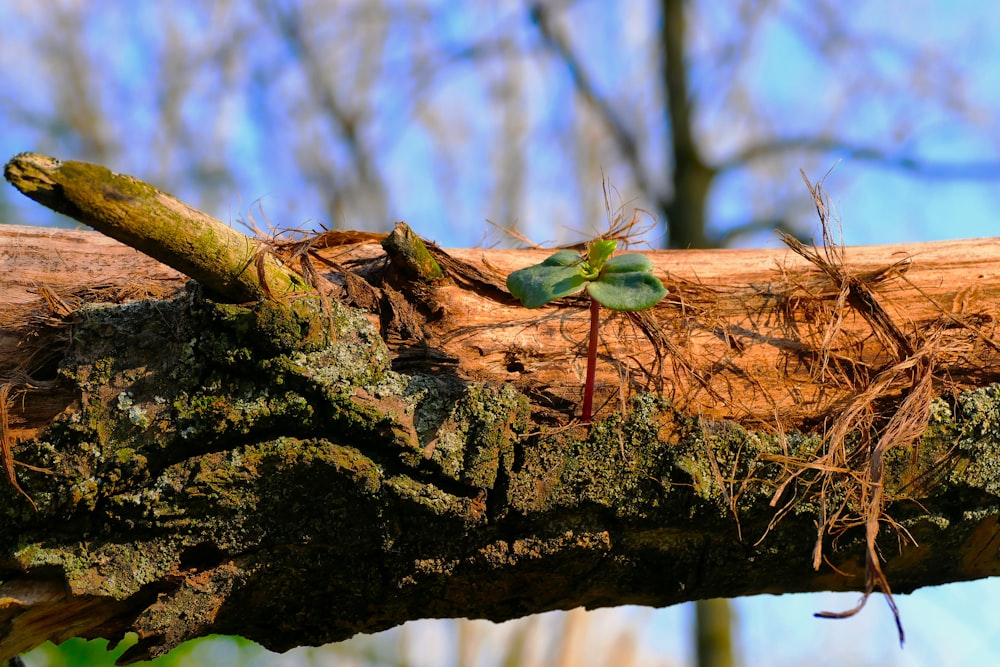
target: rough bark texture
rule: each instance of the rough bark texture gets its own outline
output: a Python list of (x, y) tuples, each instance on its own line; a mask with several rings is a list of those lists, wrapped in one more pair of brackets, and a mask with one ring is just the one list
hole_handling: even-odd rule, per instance
[[(242, 634), (274, 650), (335, 641), (417, 618), (467, 616), (500, 620), (546, 610), (633, 604), (662, 606), (695, 599), (796, 591), (866, 589), (864, 507), (850, 489), (871, 461), (851, 458), (857, 469), (815, 471), (837, 421), (863, 403), (875, 444), (924, 379), (932, 387), (920, 438), (880, 451), (885, 511), (880, 539), (887, 578), (896, 591), (1000, 574), (1000, 390), (995, 326), (1000, 242), (989, 240), (845, 250), (828, 268), (788, 251), (650, 252), (672, 295), (642, 316), (615, 315), (604, 322), (597, 419), (589, 428), (572, 422), (582, 389), (587, 310), (572, 299), (534, 312), (522, 308), (502, 288), (507, 272), (545, 258), (545, 251), (422, 250), (418, 239), (401, 226), (391, 238), (343, 231), (272, 249), (291, 266), (306, 258), (329, 282), (322, 297), (221, 304), (177, 273), (96, 234), (0, 227), (0, 379), (5, 380), (5, 438), (20, 463), (17, 478), (38, 511), (12, 485), (1, 488), (0, 659), (54, 638), (142, 636), (125, 660), (158, 655), (184, 640), (210, 633)], [(813, 568), (818, 535), (828, 564)]]

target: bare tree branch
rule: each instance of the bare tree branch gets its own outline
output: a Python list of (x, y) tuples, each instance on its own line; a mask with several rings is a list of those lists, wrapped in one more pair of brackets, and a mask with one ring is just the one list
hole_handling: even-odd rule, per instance
[(577, 91), (612, 133), (617, 147), (631, 167), (635, 178), (641, 189), (651, 200), (662, 203), (665, 196), (651, 181), (644, 166), (638, 142), (609, 102), (598, 93), (585, 68), (573, 51), (566, 37), (555, 25), (550, 13), (551, 11), (544, 2), (531, 5), (530, 14), (532, 21), (566, 67)]
[[(349, 151), (353, 170), (332, 170), (330, 157), (321, 154), (321, 148), (313, 142), (304, 143), (300, 157), (310, 179), (315, 181), (328, 199), (331, 216), (341, 209), (340, 199), (346, 195), (345, 182), (357, 179), (358, 188), (352, 191), (355, 196), (364, 196), (365, 201), (384, 211), (386, 199), (385, 188), (370, 150), (365, 144), (361, 129), (366, 127), (365, 119), (358, 110), (350, 108), (351, 102), (345, 102), (335, 88), (336, 73), (324, 67), (322, 58), (308, 37), (301, 13), (306, 11), (305, 7), (283, 8), (273, 3), (261, 2), (257, 5), (263, 15), (270, 17), (286, 44), (305, 74), (309, 90), (323, 113), (320, 117), (330, 123)], [(355, 96), (352, 102), (360, 102), (363, 97)], [(379, 218), (378, 210), (370, 213)], [(372, 44), (366, 44), (364, 48), (372, 48)], [(359, 29), (366, 29), (359, 23)]]
[(745, 148), (719, 165), (717, 169), (721, 172), (743, 167), (752, 161), (796, 151), (807, 151), (829, 153), (849, 159), (873, 163), (891, 169), (897, 169), (927, 178), (977, 180), (991, 180), (1000, 179), (1000, 161), (988, 161), (942, 162), (892, 153), (879, 148), (855, 144), (836, 138), (801, 136), (775, 139), (754, 144)]

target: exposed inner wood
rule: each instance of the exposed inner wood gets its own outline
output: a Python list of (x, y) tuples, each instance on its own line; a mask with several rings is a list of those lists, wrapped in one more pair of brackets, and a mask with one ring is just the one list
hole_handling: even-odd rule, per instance
[[(790, 250), (669, 251), (648, 253), (670, 294), (644, 318), (605, 311), (598, 384), (612, 405), (624, 387), (662, 391), (691, 412), (748, 423), (775, 423), (799, 428), (834, 414), (841, 404), (871, 382), (880, 370), (900, 361), (900, 354), (930, 354), (941, 380), (938, 392), (988, 383), (999, 378), (995, 315), (1000, 292), (999, 239), (844, 248), (842, 272), (857, 281), (884, 309), (905, 342), (891, 340), (857, 308), (837, 302), (841, 286)], [(579, 401), (586, 355), (587, 314), (584, 302), (531, 311), (452, 286), (437, 292), (445, 314), (434, 326), (447, 353), (461, 358), (461, 369), (484, 379), (512, 381), (526, 388), (545, 389), (567, 401)], [(479, 268), (494, 267), (500, 275), (544, 259), (546, 252), (449, 250), (449, 255)], [(648, 322), (645, 332), (636, 322)]]
[[(670, 294), (651, 311), (634, 315), (604, 311), (598, 373), (597, 417), (619, 407), (624, 397), (637, 390), (663, 392), (690, 413), (751, 423), (807, 428), (830, 416), (899, 356), (923, 354), (933, 358), (939, 392), (985, 384), (1000, 378), (995, 316), (1000, 288), (1000, 239), (976, 239), (918, 244), (844, 248), (841, 271), (878, 302), (890, 318), (896, 340), (871, 323), (857, 307), (838, 302), (842, 286), (791, 250), (647, 251)], [(313, 244), (315, 267), (339, 287), (339, 299), (368, 308), (389, 342), (400, 371), (433, 370), (490, 382), (512, 382), (531, 396), (538, 415), (560, 422), (576, 416), (582, 396), (588, 317), (585, 300), (570, 298), (536, 310), (527, 310), (507, 294), (502, 284), (511, 271), (543, 260), (550, 252), (536, 250), (432, 249), (449, 277), (428, 287), (417, 302), (382, 280), (387, 261), (377, 235), (331, 231)], [(57, 324), (83, 302), (165, 297), (181, 288), (186, 279), (173, 270), (96, 232), (47, 230), (0, 226), (0, 374), (9, 377), (31, 365), (27, 356), (38, 353), (39, 323)], [(39, 394), (10, 416), (13, 433), (20, 439), (45, 426), (68, 397)]]

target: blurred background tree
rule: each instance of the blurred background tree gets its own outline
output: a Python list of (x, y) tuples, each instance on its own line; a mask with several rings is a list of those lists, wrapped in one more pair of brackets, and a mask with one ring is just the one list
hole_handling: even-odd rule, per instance
[[(992, 92), (997, 52), (989, 25), (999, 13), (919, 0), (894, 9), (861, 2), (749, 0), (728, 3), (626, 0), (611, 5), (594, 0), (459, 2), (443, 0), (319, 0), (129, 3), (122, 0), (55, 0), (43, 3), (0, 2), (0, 111), (4, 152), (31, 150), (98, 162), (148, 180), (226, 220), (262, 197), (276, 224), (298, 227), (318, 220), (330, 225), (386, 231), (396, 218), (455, 246), (483, 242), (486, 218), (519, 229), (537, 241), (577, 240), (605, 224), (600, 182), (604, 173), (629, 203), (652, 212), (661, 223), (650, 242), (677, 248), (773, 243), (775, 227), (803, 234), (812, 228), (811, 208), (797, 175), (800, 167), (816, 177), (843, 159), (832, 192), (851, 202), (878, 186), (891, 198), (889, 226), (931, 230), (924, 204), (899, 197), (901, 179), (947, 188), (962, 178), (981, 194), (995, 192), (998, 103)], [(6, 221), (53, 224), (51, 215), (4, 187), (0, 200)]]
[[(802, 167), (816, 180), (842, 160), (827, 189), (850, 209), (844, 236), (848, 242), (896, 242), (991, 234), (999, 177), (1000, 100), (994, 93), (1000, 70), (1000, 6), (928, 0), (899, 3), (787, 0), (691, 1), (501, 0), (474, 3), (443, 0), (233, 0), (132, 3), (125, 0), (52, 0), (38, 4), (0, 0), (0, 148), (6, 157), (25, 150), (97, 162), (156, 184), (224, 220), (246, 218), (257, 200), (272, 223), (283, 228), (339, 227), (388, 231), (394, 220), (405, 219), (420, 233), (451, 247), (510, 241), (491, 233), (486, 218), (541, 242), (577, 242), (606, 226), (601, 180), (606, 175), (628, 207), (647, 209), (658, 222), (646, 240), (655, 247), (691, 248), (775, 244), (775, 228), (807, 237), (815, 224), (810, 201), (797, 174)], [(69, 224), (6, 188), (0, 188), (0, 222), (25, 224)]]

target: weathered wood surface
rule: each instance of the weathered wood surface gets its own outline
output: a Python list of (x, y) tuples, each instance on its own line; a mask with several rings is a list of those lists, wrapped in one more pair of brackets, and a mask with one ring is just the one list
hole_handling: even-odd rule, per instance
[[(1000, 397), (996, 325), (1000, 240), (989, 239), (892, 247), (849, 248), (820, 267), (787, 250), (648, 252), (671, 295), (645, 317), (610, 316), (603, 326), (597, 421), (591, 428), (573, 424), (582, 387), (587, 314), (573, 299), (532, 312), (517, 305), (502, 287), (509, 271), (542, 260), (547, 252), (430, 248), (445, 277), (427, 280), (398, 245), (381, 246), (382, 235), (332, 231), (299, 245), (272, 247), (292, 269), (306, 255), (328, 283), (326, 307), (313, 298), (234, 305), (217, 302), (179, 274), (97, 234), (0, 227), (0, 376), (6, 388), (6, 438), (19, 462), (18, 480), (37, 505), (37, 512), (11, 486), (0, 487), (0, 659), (52, 638), (142, 635), (128, 659), (156, 655), (181, 641), (212, 632), (242, 634), (276, 650), (333, 641), (421, 617), (462, 616), (504, 619), (548, 609), (633, 603), (657, 605), (725, 595), (865, 588), (865, 507), (851, 489), (869, 492), (868, 457), (816, 475), (828, 432), (844, 414), (866, 409), (873, 450), (901, 406), (929, 385), (941, 397), (925, 405), (922, 439), (880, 452), (880, 492), (886, 493), (882, 543), (887, 577), (896, 591), (1000, 574)], [(825, 529), (821, 567), (814, 569), (818, 524)]]
[[(663, 358), (658, 360), (646, 335), (625, 314), (613, 314), (603, 328), (603, 385), (608, 392), (620, 385), (623, 374), (639, 388), (658, 388), (692, 413), (759, 424), (780, 422), (797, 428), (827, 416), (864, 382), (859, 376), (853, 383), (842, 375), (872, 373), (897, 356), (860, 312), (836, 301), (840, 286), (788, 249), (772, 250), (665, 251), (648, 253), (671, 294), (652, 310), (654, 332), (664, 338)], [(961, 241), (845, 249), (843, 270), (868, 286), (916, 350), (934, 339), (945, 375), (960, 388), (996, 381), (1000, 367), (996, 327), (1000, 301), (1000, 239), (974, 239)], [(515, 303), (499, 302), (456, 285), (439, 291), (443, 312), (441, 337), (446, 351), (461, 359), (460, 368), (478, 377), (545, 387), (569, 401), (577, 401), (582, 383), (587, 319), (586, 309), (561, 307), (528, 312)], [(547, 252), (448, 250), (449, 255), (483, 269), (494, 266), (500, 275), (543, 259)]]
[[(858, 386), (842, 374), (872, 374), (896, 357), (896, 351), (877, 335), (859, 311), (836, 305), (838, 286), (789, 249), (646, 252), (671, 294), (650, 313), (663, 347), (658, 351), (632, 317), (605, 310), (598, 384), (608, 409), (618, 409), (617, 400), (633, 391), (657, 389), (694, 414), (798, 429), (830, 415)], [(433, 288), (434, 317), (419, 316), (420, 330), (392, 334), (398, 366), (452, 367), (464, 378), (493, 382), (512, 382), (567, 418), (573, 415), (582, 394), (588, 317), (583, 301), (570, 299), (539, 310), (526, 310), (502, 290), (505, 276), (515, 269), (543, 260), (550, 250), (446, 249), (437, 251), (462, 265), (452, 268), (458, 279)], [(1000, 351), (996, 326), (1000, 303), (1000, 238), (844, 249), (844, 273), (861, 277), (874, 276), (867, 284), (916, 348), (933, 339), (942, 376), (941, 390), (975, 387), (1000, 379)], [(169, 294), (184, 283), (179, 273), (95, 232), (43, 230), (6, 225), (0, 228), (0, 260), (7, 271), (0, 287), (0, 302), (19, 309), (0, 308), (0, 319), (7, 331), (31, 309), (43, 312), (50, 306), (40, 288), (85, 301), (87, 290), (109, 289), (129, 298)], [(315, 249), (318, 256), (362, 274), (386, 260), (377, 235), (343, 234), (346, 241), (364, 237), (365, 242), (340, 245), (339, 234), (331, 233), (327, 242), (339, 244)], [(16, 357), (17, 339), (9, 335), (0, 339), (2, 358)], [(825, 344), (826, 368), (821, 370)]]

